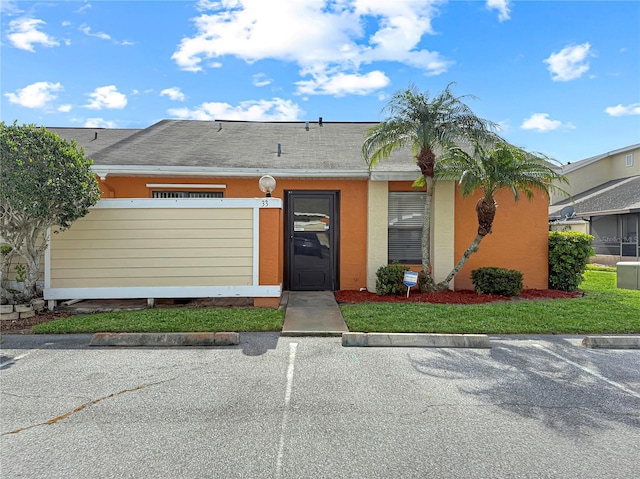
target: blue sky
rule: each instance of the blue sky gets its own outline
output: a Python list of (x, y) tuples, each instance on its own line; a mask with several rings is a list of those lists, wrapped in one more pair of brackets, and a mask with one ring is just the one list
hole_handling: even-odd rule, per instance
[(410, 83), (433, 95), (454, 81), (454, 94), (475, 96), (466, 100), (476, 114), (501, 124), (503, 136), (513, 144), (551, 156), (564, 164), (640, 142), (640, 1), (380, 0), (66, 1), (1, 1), (1, 120), (7, 122), (32, 123), (49, 126), (144, 128), (162, 119), (293, 121), (378, 121), (384, 119), (383, 107), (395, 91), (406, 89)]

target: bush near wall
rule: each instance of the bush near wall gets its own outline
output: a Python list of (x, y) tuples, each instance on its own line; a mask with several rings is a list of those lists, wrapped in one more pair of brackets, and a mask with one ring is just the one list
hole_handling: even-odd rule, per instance
[(376, 273), (377, 278), (376, 283), (376, 293), (381, 296), (393, 294), (406, 294), (408, 288), (403, 284), (404, 276), (404, 272), (410, 270), (407, 266), (394, 262), (393, 264), (380, 267)]
[(502, 268), (490, 267), (483, 267), (472, 271), (471, 276), (475, 291), (480, 294), (493, 294), (505, 296), (519, 296), (523, 287), (523, 273), (519, 271)]
[(549, 232), (549, 288), (559, 290), (571, 292), (576, 291), (583, 279), (583, 274), (589, 259), (594, 253), (592, 246), (593, 236), (583, 233), (572, 231), (566, 232)]

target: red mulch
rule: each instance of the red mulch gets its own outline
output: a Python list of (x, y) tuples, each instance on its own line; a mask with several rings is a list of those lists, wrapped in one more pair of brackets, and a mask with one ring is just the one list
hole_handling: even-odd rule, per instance
[(335, 292), (336, 300), (340, 303), (383, 302), (401, 303), (414, 302), (448, 304), (479, 304), (500, 301), (527, 300), (568, 298), (580, 297), (583, 294), (579, 292), (571, 293), (555, 290), (546, 290), (524, 289), (519, 297), (509, 297), (497, 295), (481, 294), (468, 290), (453, 291), (449, 290), (441, 292), (425, 293), (411, 292), (409, 299), (404, 295), (395, 295), (379, 296), (376, 294), (365, 291), (345, 290)]

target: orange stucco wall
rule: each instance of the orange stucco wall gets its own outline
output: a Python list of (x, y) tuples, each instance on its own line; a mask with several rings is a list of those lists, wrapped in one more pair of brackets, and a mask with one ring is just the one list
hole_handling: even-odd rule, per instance
[(283, 280), (282, 269), (282, 235), (283, 225), (282, 221), (283, 217), (282, 210), (278, 209), (261, 209), (259, 219), (260, 248), (259, 255), (259, 285), (276, 285), (281, 284)]
[(425, 188), (417, 189), (412, 187), (412, 181), (390, 181), (388, 184), (388, 190), (391, 191), (405, 192), (420, 191), (425, 191)]
[[(468, 261), (455, 278), (456, 289), (473, 289), (471, 278), (471, 271), (479, 267), (498, 267), (520, 270), (524, 276), (523, 280), (525, 288), (544, 289), (548, 288), (548, 200), (544, 194), (538, 192), (531, 202), (523, 194), (517, 204), (513, 198), (513, 193), (503, 189), (495, 197), (498, 206), (491, 234), (487, 235), (482, 241), (477, 252), (471, 255)], [(479, 193), (466, 198), (456, 195), (455, 220), (455, 261), (458, 261), (477, 234), (477, 219), (474, 206), (481, 195)]]
[[(358, 289), (366, 286), (367, 180), (305, 180), (276, 178), (277, 186), (272, 197), (284, 199), (284, 190), (313, 190), (340, 191), (339, 284), (340, 289)], [(147, 183), (176, 184), (214, 184), (225, 185), (225, 189), (198, 189), (198, 191), (223, 191), (226, 198), (264, 197), (264, 193), (258, 189), (258, 178), (174, 178), (140, 177), (110, 177), (100, 183), (104, 198), (151, 198), (151, 189), (146, 187)], [(260, 284), (264, 273), (266, 278), (279, 278), (281, 282), (284, 277), (284, 249), (283, 236), (284, 232), (283, 217), (276, 219), (267, 214), (260, 223), (261, 235), (279, 235), (279, 257), (277, 274), (269, 270), (276, 264), (270, 255), (265, 258), (266, 263), (260, 265)], [(267, 231), (268, 221), (277, 221), (278, 225)]]

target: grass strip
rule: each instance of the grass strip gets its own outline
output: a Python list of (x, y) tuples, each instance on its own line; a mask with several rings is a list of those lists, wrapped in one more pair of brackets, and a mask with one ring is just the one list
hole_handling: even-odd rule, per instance
[(33, 332), (39, 334), (56, 334), (114, 332), (212, 332), (229, 331), (240, 332), (281, 331), (284, 319), (284, 312), (273, 308), (203, 308), (199, 309), (185, 308), (156, 308), (142, 310), (90, 314), (73, 316), (54, 320), (34, 326)]

